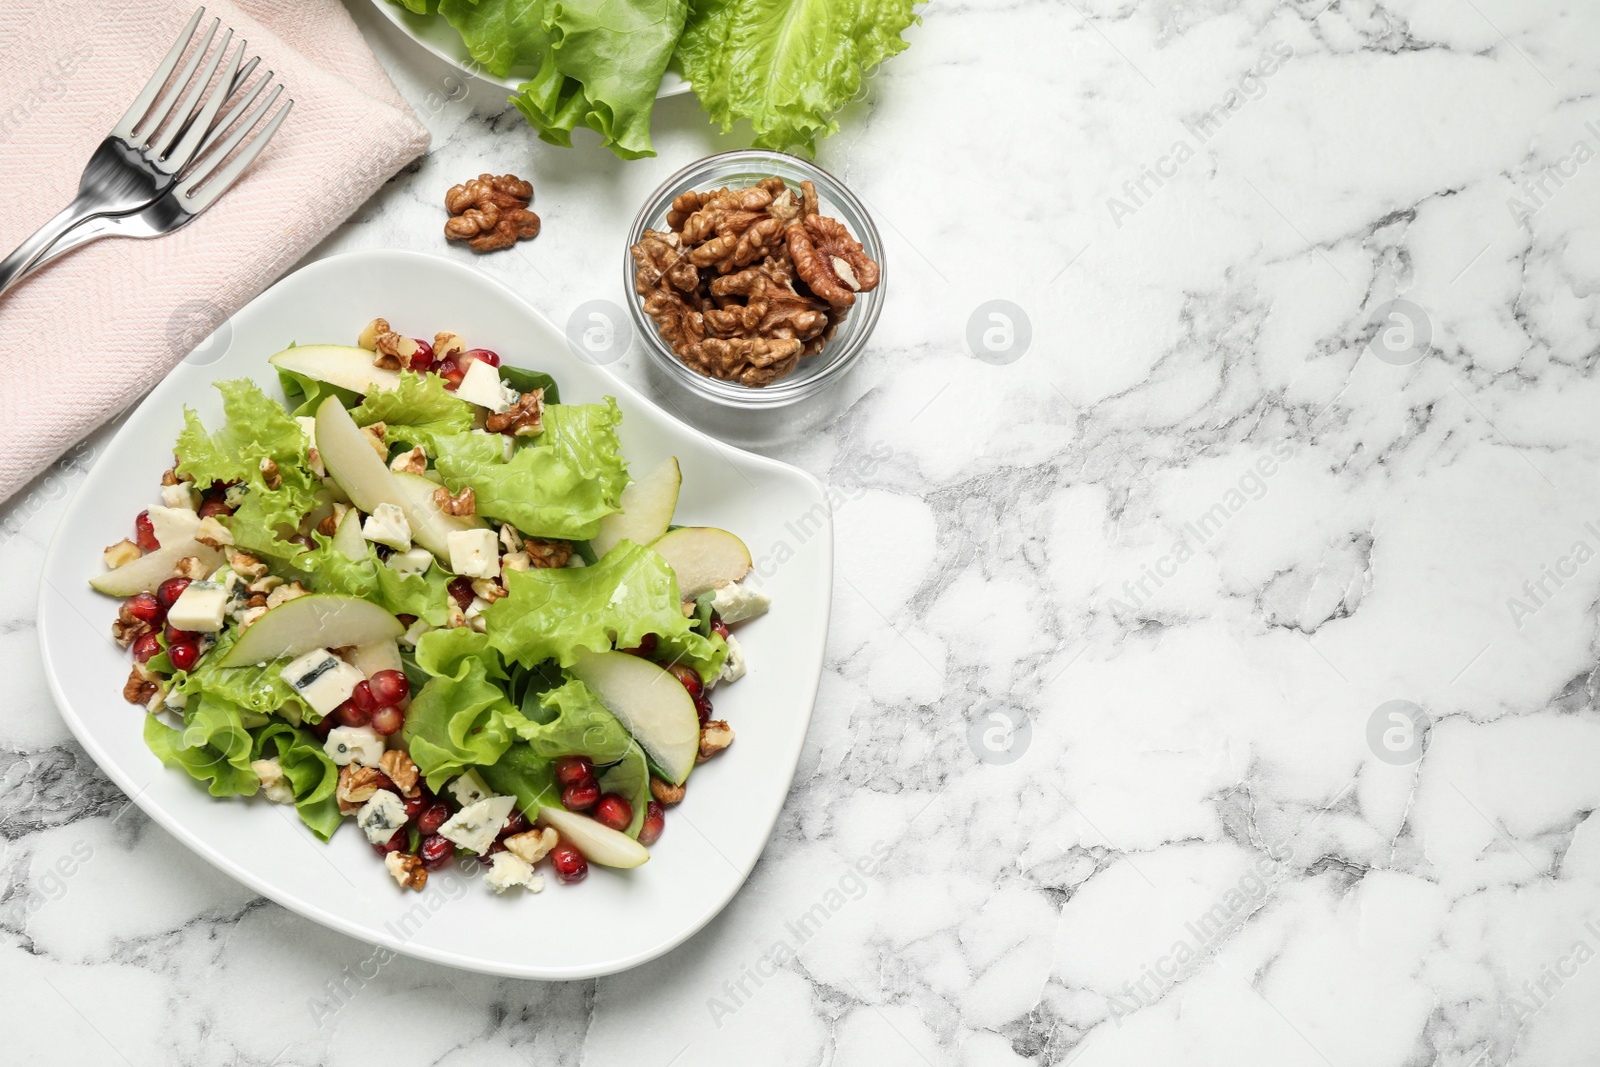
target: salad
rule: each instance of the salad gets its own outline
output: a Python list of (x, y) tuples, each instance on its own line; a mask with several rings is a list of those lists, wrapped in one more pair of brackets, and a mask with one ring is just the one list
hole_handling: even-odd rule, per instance
[(249, 379), (217, 382), (226, 421), (209, 428), (189, 409), (156, 504), (134, 519), (134, 536), (109, 547), (94, 588), (122, 599), (112, 635), (133, 657), (123, 697), (145, 708), (144, 740), (163, 763), (204, 783), (212, 795), (292, 805), (308, 829), (326, 841), (350, 818), (402, 888), (423, 889), (430, 871), (467, 856), (481, 862), (492, 890), (542, 890), (545, 859), (562, 882), (582, 881), (590, 863), (626, 869), (645, 863), (694, 767), (730, 746), (734, 730), (713, 715), (712, 692), (745, 674), (744, 654), (730, 627), (765, 613), (769, 600), (744, 582), (752, 566), (744, 542), (726, 530), (672, 524), (681, 478), (676, 458), (665, 458), (631, 480), (619, 446), (617, 403), (563, 404), (550, 376), (511, 367), (451, 333), (412, 339), (376, 318), (353, 345), (294, 346), (272, 357), (287, 401), (274, 400)]

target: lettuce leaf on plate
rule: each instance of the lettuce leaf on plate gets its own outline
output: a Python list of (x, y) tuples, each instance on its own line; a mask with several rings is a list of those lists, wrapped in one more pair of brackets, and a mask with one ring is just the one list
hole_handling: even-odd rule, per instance
[(576, 679), (569, 679), (559, 687), (544, 692), (539, 698), (537, 708), (527, 708), (531, 716), (519, 710), (507, 716), (507, 723), (535, 753), (550, 759), (568, 755), (586, 755), (599, 767), (623, 758), (632, 743), (631, 735), (584, 683)]
[(707, 113), (727, 133), (739, 118), (751, 121), (755, 146), (776, 149), (798, 147), (810, 153), (817, 137), (838, 131), (834, 115), (861, 90), (864, 74), (908, 46), (900, 34), (918, 18), (913, 12), (914, 0), (696, 0), (678, 45), (677, 58)]
[(443, 379), (437, 375), (403, 371), (398, 388), (368, 393), (362, 403), (349, 412), (359, 427), (382, 421), (386, 424), (385, 441), (421, 446), (429, 453), (436, 452), (435, 441), (442, 436), (466, 433), (473, 425), (473, 407), (445, 389)]
[(719, 671), (728, 651), (720, 638), (708, 639), (693, 631), (693, 622), (681, 613), (677, 580), (669, 565), (655, 552), (624, 539), (593, 566), (506, 572), (507, 595), (484, 610), (489, 643), (506, 657), (529, 667), (550, 658), (567, 668), (576, 663), (578, 650), (602, 651), (639, 645), (646, 634), (655, 633), (667, 658), (692, 666), (707, 680)]
[(297, 812), (304, 823), (323, 841), (327, 841), (343, 819), (335, 795), (339, 771), (322, 746), (310, 732), (279, 722), (262, 727), (254, 736), (252, 759), (277, 759), (294, 793)]
[(688, 0), (547, 0), (543, 25), (550, 41), (536, 75), (511, 100), (547, 142), (570, 146), (570, 132), (582, 123), (600, 134), (601, 142), (622, 160), (656, 155), (650, 138), (651, 114), (661, 80), (674, 53), (688, 13)]
[(237, 631), (231, 627), (219, 633), (215, 647), (199, 660), (192, 672), (176, 672), (173, 677), (174, 691), (191, 697), (219, 701), (258, 718), (248, 725), (260, 725), (260, 717), (277, 713), (294, 722), (306, 719), (319, 722), (320, 717), (306, 706), (294, 690), (280, 675), (286, 660), (271, 661), (264, 667), (251, 666), (232, 668), (217, 667), (239, 637)]
[(484, 636), (464, 627), (451, 630), (436, 630), (423, 635), (417, 645), (416, 664), (433, 677), (413, 696), (402, 735), (411, 756), (431, 789), (438, 790), (447, 779), (474, 765), (494, 764), (512, 743), (513, 735), (506, 716), (514, 710), (501, 683), (506, 674)]
[(511, 523), (526, 534), (537, 537), (587, 539), (598, 533), (600, 518), (617, 510), (627, 475), (617, 433), (622, 416), (613, 397), (603, 404), (546, 406), (543, 433), (516, 449), (509, 461), (504, 458), (501, 435), (465, 432), (436, 438), (435, 467), (453, 493), (468, 485), (474, 489), (477, 513)]
[(204, 696), (191, 700), (183, 715), (183, 727), (176, 729), (166, 726), (156, 715), (147, 715), (144, 730), (144, 739), (152, 751), (168, 767), (183, 770), (198, 781), (209, 782), (209, 792), (215, 796), (248, 795), (259, 789), (259, 779), (251, 768), (252, 739), (242, 721), (240, 708), (228, 702)]
[[(539, 68), (549, 51), (551, 36), (544, 26), (546, 0), (438, 0), (438, 12), (462, 37), (475, 61), (496, 77), (503, 77), (517, 67), (526, 70)], [(414, 11), (423, 0), (398, 0)]]

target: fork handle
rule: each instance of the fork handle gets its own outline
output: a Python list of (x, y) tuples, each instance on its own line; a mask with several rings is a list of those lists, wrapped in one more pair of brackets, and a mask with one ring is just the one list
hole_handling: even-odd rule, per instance
[(80, 195), (64, 209), (46, 223), (0, 263), (0, 295), (4, 294), (25, 276), (29, 269), (49, 248), (55, 241), (78, 224), (98, 213), (93, 204)]

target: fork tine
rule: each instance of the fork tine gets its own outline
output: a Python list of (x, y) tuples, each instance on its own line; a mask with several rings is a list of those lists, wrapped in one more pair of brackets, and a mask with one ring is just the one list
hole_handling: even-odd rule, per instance
[(131, 142), (135, 127), (140, 124), (158, 93), (167, 80), (194, 34), (195, 30), (205, 11), (205, 7), (199, 7), (191, 18), (156, 71), (140, 92), (128, 110), (112, 131), (112, 135)]
[[(181, 139), (165, 161), (165, 167), (169, 173), (175, 173), (190, 162), (212, 132), (215, 118), (226, 98), (231, 94), (247, 43), (241, 41), (228, 67), (219, 80), (210, 98), (197, 116), (192, 116)], [(205, 78), (196, 84), (203, 85), (209, 83), (213, 70), (208, 68)], [(218, 59), (227, 45), (227, 39), (219, 46)], [(175, 125), (169, 136), (176, 135), (178, 129)], [(213, 60), (212, 69), (217, 64)]]
[[(252, 57), (233, 75), (226, 96), (230, 96), (235, 92), (247, 81), (260, 62), (260, 57)], [(213, 123), (209, 136), (226, 129), (229, 120), (226, 116), (224, 121)], [(186, 135), (193, 126), (197, 116), (191, 116), (182, 126), (180, 135)], [(200, 150), (202, 154), (206, 147), (206, 140), (203, 139)], [(241, 52), (245, 49), (241, 44)], [(234, 113), (230, 110), (229, 117)]]
[[(236, 132), (237, 136), (223, 137), (275, 77), (275, 71), (268, 71), (245, 92), (213, 126), (191, 164), (190, 172), (185, 177), (197, 177), (202, 179), (222, 161), (243, 136), (243, 132)], [(276, 89), (273, 95), (275, 100), (277, 93)]]
[(172, 112), (174, 104), (190, 81), (213, 40), (220, 25), (220, 18), (214, 18), (207, 32), (167, 91), (161, 97), (138, 126), (136, 136), (141, 139), (147, 139), (152, 136)]
[[(293, 106), (291, 98), (273, 116), (248, 145), (210, 180), (205, 180), (214, 167), (203, 168), (201, 172), (190, 176), (180, 183), (175, 191), (185, 200), (184, 207), (193, 214), (198, 214), (207, 208), (231, 186), (267, 145)], [(214, 159), (219, 162), (233, 149), (234, 143), (255, 127), (270, 108), (282, 89), (280, 84), (254, 114), (248, 118), (220, 149)], [(198, 192), (194, 190), (204, 181), (206, 186)]]
[[(150, 157), (162, 162), (163, 168), (171, 172), (179, 168), (187, 159), (179, 153), (174, 153), (169, 159), (168, 150), (184, 130), (192, 130), (202, 95), (211, 83), (218, 66), (227, 53), (233, 36), (233, 30), (228, 28), (198, 75), (189, 82), (188, 90), (173, 114), (174, 119), (150, 146)], [(229, 73), (218, 84), (206, 106), (207, 117), (198, 126), (202, 132), (209, 128), (210, 117), (214, 116), (213, 101), (220, 107), (220, 100), (231, 86), (232, 70), (238, 66), (242, 56), (241, 50), (230, 64)]]

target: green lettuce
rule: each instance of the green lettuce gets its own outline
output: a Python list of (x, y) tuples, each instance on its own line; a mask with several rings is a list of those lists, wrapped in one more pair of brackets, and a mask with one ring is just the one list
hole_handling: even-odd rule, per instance
[(711, 119), (727, 133), (739, 118), (751, 121), (756, 147), (813, 151), (815, 138), (838, 131), (834, 115), (861, 90), (864, 74), (908, 46), (900, 34), (918, 19), (913, 12), (914, 0), (696, 0), (678, 45), (677, 60)]
[(572, 678), (560, 686), (542, 693), (532, 718), (519, 711), (507, 715), (507, 723), (534, 752), (547, 758), (574, 755), (588, 756), (596, 765), (610, 764), (624, 757), (633, 742), (626, 729), (582, 681)]
[(209, 792), (215, 796), (248, 795), (259, 789), (259, 780), (251, 767), (252, 740), (241, 718), (241, 710), (235, 705), (203, 696), (189, 701), (183, 715), (183, 727), (176, 729), (167, 726), (155, 715), (146, 716), (143, 739), (166, 767), (183, 770), (198, 781), (209, 782)]
[(277, 660), (260, 667), (254, 665), (232, 668), (218, 667), (238, 638), (237, 630), (230, 628), (218, 633), (216, 645), (199, 660), (192, 672), (177, 672), (173, 677), (173, 686), (176, 692), (195, 698), (210, 699), (231, 705), (258, 718), (277, 713), (294, 722), (320, 720), (320, 716), (306, 706), (295, 691), (280, 675), (287, 660)]
[(296, 809), (303, 822), (322, 840), (327, 841), (343, 819), (335, 796), (339, 770), (313, 735), (308, 731), (279, 722), (262, 727), (254, 735), (252, 759), (276, 758), (294, 792)]
[(303, 584), (317, 593), (332, 593), (371, 599), (377, 598), (380, 572), (389, 569), (382, 566), (368, 542), (362, 541), (367, 551), (363, 557), (352, 559), (337, 547), (331, 536), (313, 532), (312, 537), (317, 547), (298, 556), (293, 562)]
[(520, 810), (535, 815), (538, 809), (545, 806), (560, 807), (561, 788), (554, 775), (554, 761), (537, 753), (526, 743), (519, 741), (510, 745), (493, 765), (478, 767), (478, 772), (486, 784), (498, 794), (516, 797)]
[(402, 736), (410, 754), (431, 789), (438, 790), (446, 780), (472, 766), (494, 764), (514, 740), (506, 716), (515, 712), (501, 684), (506, 674), (484, 636), (463, 627), (450, 630), (436, 630), (423, 635), (417, 645), (416, 664), (432, 677), (413, 697)]
[(683, 617), (676, 575), (656, 552), (624, 539), (593, 566), (506, 572), (504, 579), (509, 593), (484, 610), (489, 643), (505, 657), (529, 667), (549, 658), (568, 668), (576, 663), (579, 650), (602, 651), (639, 645), (647, 634), (656, 634), (666, 657), (692, 666), (707, 680), (719, 671), (728, 651), (721, 638), (709, 639), (693, 631), (693, 620)]
[(359, 395), (351, 391), (290, 371), (279, 369), (278, 374), (291, 417), (313, 417), (317, 407), (326, 396), (338, 395), (347, 409), (359, 403)]
[[(542, 64), (550, 46), (550, 34), (544, 27), (545, 0), (438, 0), (438, 12), (462, 37), (475, 61), (496, 77), (503, 77), (516, 68), (527, 70), (536, 69)], [(421, 0), (399, 0), (414, 11)]]
[(394, 615), (405, 614), (415, 616), (434, 626), (443, 626), (449, 617), (447, 586), (452, 576), (436, 564), (421, 574), (403, 575), (391, 568), (381, 565), (376, 567), (378, 592), (375, 599)]
[(436, 451), (435, 441), (442, 436), (466, 433), (473, 425), (473, 408), (445, 389), (443, 379), (437, 375), (403, 371), (396, 389), (369, 392), (362, 403), (349, 412), (357, 425), (366, 426), (380, 421), (386, 424), (385, 440), (413, 446), (420, 445), (429, 453)]
[(618, 510), (620, 495), (628, 480), (616, 430), (622, 417), (613, 397), (603, 404), (546, 406), (543, 432), (530, 444), (520, 445), (507, 462), (500, 435), (467, 433), (438, 437), (434, 463), (452, 493), (469, 486), (474, 489), (477, 513), (508, 522), (534, 537), (588, 539), (598, 534), (600, 518)]

